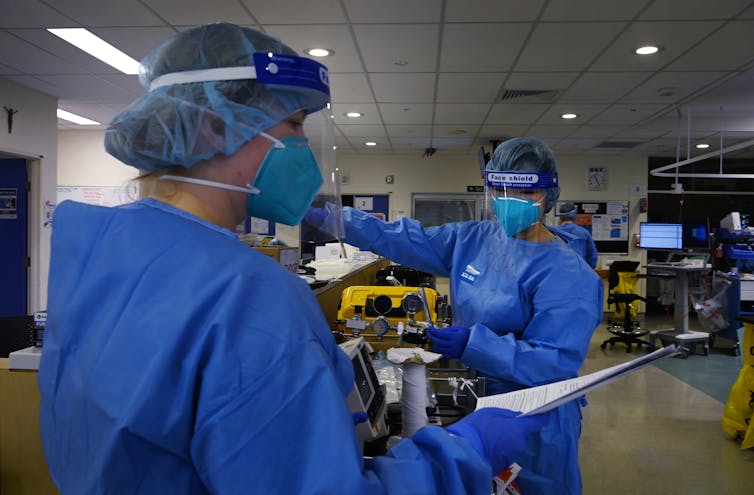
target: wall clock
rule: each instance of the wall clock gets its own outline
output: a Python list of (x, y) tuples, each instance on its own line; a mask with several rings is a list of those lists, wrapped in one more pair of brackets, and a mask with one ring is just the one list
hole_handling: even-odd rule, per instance
[(591, 191), (597, 191), (606, 189), (606, 183), (607, 179), (606, 175), (606, 169), (603, 167), (590, 167), (587, 172), (587, 189)]

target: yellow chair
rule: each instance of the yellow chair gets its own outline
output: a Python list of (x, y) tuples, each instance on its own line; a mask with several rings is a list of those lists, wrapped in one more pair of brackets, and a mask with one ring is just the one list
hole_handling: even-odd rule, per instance
[(650, 332), (641, 328), (639, 322), (635, 319), (638, 314), (639, 301), (647, 302), (645, 298), (639, 295), (636, 288), (637, 282), (641, 275), (636, 271), (640, 262), (630, 261), (616, 261), (611, 264), (608, 279), (608, 305), (615, 304), (614, 318), (608, 321), (608, 331), (615, 335), (601, 343), (601, 348), (605, 349), (608, 344), (613, 348), (615, 344), (619, 342), (627, 345), (627, 352), (631, 352), (634, 343), (639, 348), (645, 344), (649, 350), (654, 350), (654, 345), (648, 341), (640, 339)]

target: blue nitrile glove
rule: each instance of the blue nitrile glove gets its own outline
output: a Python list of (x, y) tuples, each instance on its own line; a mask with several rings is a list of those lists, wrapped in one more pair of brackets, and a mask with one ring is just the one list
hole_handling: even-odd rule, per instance
[(366, 422), (368, 419), (368, 415), (367, 413), (363, 411), (358, 411), (360, 412), (352, 412), (352, 418), (355, 426), (362, 423)]
[(444, 328), (429, 327), (428, 331), (428, 335), (432, 344), (432, 348), (433, 352), (441, 353), (447, 359), (458, 358), (462, 355), (468, 341), (470, 332), (470, 328), (459, 326), (451, 326)]
[(464, 417), (446, 428), (447, 432), (464, 438), (470, 442), (474, 448), (488, 463), (492, 470), (491, 476), (495, 476), (504, 470), (526, 451), (527, 443), (530, 436), (538, 432), (545, 425), (545, 414), (522, 417), (516, 417), (520, 413), (509, 410), (497, 408), (482, 408)]
[(325, 222), (326, 219), (329, 214), (325, 208), (311, 207), (307, 212), (304, 217), (304, 221), (305, 221), (317, 227), (322, 226)]

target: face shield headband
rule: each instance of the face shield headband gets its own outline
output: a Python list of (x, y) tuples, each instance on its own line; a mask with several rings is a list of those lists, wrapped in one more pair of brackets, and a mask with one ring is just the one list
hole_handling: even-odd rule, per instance
[(264, 85), (273, 86), (279, 86), (283, 89), (288, 88), (297, 88), (307, 91), (319, 92), (326, 96), (317, 108), (309, 108), (307, 113), (313, 113), (325, 107), (330, 95), (328, 69), (323, 64), (308, 58), (289, 55), (284, 55), (269, 53), (254, 53), (252, 57), (254, 66), (223, 67), (194, 70), (164, 74), (152, 80), (149, 86), (149, 92), (161, 87), (176, 84), (233, 80), (253, 79)]
[[(542, 209), (544, 198), (536, 202), (526, 197), (522, 197), (520, 192), (546, 190), (557, 186), (557, 174), (530, 172), (514, 172), (486, 171), (485, 182), (489, 209), (494, 215), (496, 220), (501, 224), (508, 235), (514, 236), (539, 221)], [(509, 190), (515, 190), (518, 194), (514, 195), (509, 194)]]

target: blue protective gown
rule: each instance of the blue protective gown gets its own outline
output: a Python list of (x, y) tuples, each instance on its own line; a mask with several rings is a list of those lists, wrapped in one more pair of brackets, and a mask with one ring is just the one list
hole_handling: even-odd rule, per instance
[(598, 252), (594, 241), (589, 231), (585, 228), (572, 222), (568, 222), (560, 224), (553, 230), (562, 230), (576, 237), (573, 241), (567, 241), (570, 246), (579, 253), (592, 268), (596, 268), (598, 260)]
[(354, 385), (353, 365), (335, 343), (319, 307), (307, 284), (272, 260), (241, 243), (234, 234), (163, 203), (150, 199), (112, 209), (66, 201), (57, 206), (54, 219), (45, 346), (39, 372), (41, 396), (40, 422), (46, 459), (52, 476), (62, 494), (339, 494), (489, 494), (491, 469), (465, 439), (448, 435), (437, 427), (427, 427), (397, 445), (388, 455), (364, 462), (345, 398)]
[[(424, 229), (418, 221), (405, 218), (389, 224), (361, 211), (346, 208), (344, 214), (347, 243), (373, 251), (399, 263), (449, 278), (454, 325), (470, 326), (470, 337), (460, 360), (485, 376), (488, 395), (497, 394), (575, 377), (585, 358), (593, 332), (602, 320), (603, 284), (598, 276), (574, 251), (561, 241), (534, 243), (508, 237), (496, 222), (470, 222), (452, 223)], [(581, 428), (580, 403), (573, 401), (560, 407), (550, 418), (537, 442), (532, 443), (525, 456), (515, 460), (524, 468), (518, 478), (523, 494), (581, 494), (581, 480), (578, 465), (578, 444)]]

